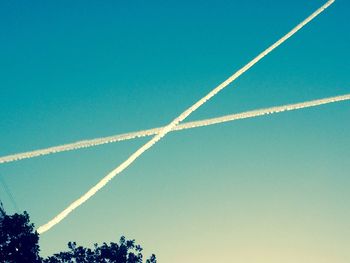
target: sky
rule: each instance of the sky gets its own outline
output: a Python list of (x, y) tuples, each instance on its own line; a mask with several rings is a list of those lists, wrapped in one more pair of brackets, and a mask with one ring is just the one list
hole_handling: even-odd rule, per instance
[[(86, 246), (107, 241), (117, 241), (122, 234), (144, 246), (146, 256), (155, 252), (160, 262), (244, 262), (248, 263), (331, 262), (344, 263), (350, 261), (350, 218), (349, 199), (350, 142), (349, 101), (289, 112), (169, 134), (97, 194), (58, 225), (40, 237), (41, 254), (45, 256), (64, 249), (69, 240)], [(0, 1), (0, 156), (66, 143), (165, 125), (322, 5), (326, 1), (280, 1), (272, 0), (222, 1), (102, 1), (45, 1), (25, 2), (15, 1)], [(196, 120), (261, 108), (350, 93), (348, 78), (350, 67), (348, 1), (337, 0), (331, 7), (187, 119)], [(20, 212), (26, 209), (37, 227), (45, 223), (86, 191), (149, 139), (145, 138), (0, 165), (0, 175), (6, 181)], [(0, 198), (9, 214), (17, 211), (1, 187)]]

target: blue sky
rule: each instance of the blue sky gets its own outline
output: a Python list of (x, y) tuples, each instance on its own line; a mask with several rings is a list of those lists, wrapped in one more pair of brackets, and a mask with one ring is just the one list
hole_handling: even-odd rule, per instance
[[(325, 106), (170, 134), (100, 192), (60, 224), (41, 237), (42, 254), (47, 255), (64, 248), (69, 240), (74, 240), (85, 245), (117, 239), (123, 234), (140, 242), (148, 253), (155, 252), (162, 262), (249, 262), (349, 262), (350, 228), (349, 195), (350, 141), (349, 102)], [(49, 1), (24, 2), (3, 0), (0, 5), (0, 156), (88, 138), (93, 138), (164, 125), (271, 44), (324, 3), (324, 1), (223, 1), (135, 1), (129, 3), (118, 1)], [(350, 69), (348, 1), (338, 0), (334, 5), (189, 118), (195, 120), (259, 108), (350, 93), (348, 77)], [(45, 223), (94, 184), (144, 143), (147, 138), (1, 165), (0, 173), (6, 181), (20, 209), (28, 211), (37, 226)], [(15, 211), (2, 189), (0, 197), (9, 213)]]

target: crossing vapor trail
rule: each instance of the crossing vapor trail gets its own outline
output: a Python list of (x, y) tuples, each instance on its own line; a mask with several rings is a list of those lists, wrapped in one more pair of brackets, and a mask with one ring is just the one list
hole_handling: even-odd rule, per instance
[[(248, 118), (252, 118), (269, 114), (279, 113), (279, 112), (295, 110), (311, 107), (348, 100), (350, 100), (350, 94), (332, 97), (315, 100), (299, 103), (273, 107), (255, 110), (213, 118), (180, 124), (171, 131), (176, 131), (206, 126)], [(158, 127), (150, 129), (133, 132), (94, 139), (81, 141), (69, 144), (61, 145), (29, 152), (0, 157), (0, 164), (45, 155), (85, 148), (132, 139), (144, 137), (158, 134), (164, 127)]]
[(264, 57), (284, 42), (298, 31), (322, 12), (334, 2), (334, 0), (330, 0), (293, 29), (288, 33), (256, 57), (243, 67), (214, 89), (182, 113), (161, 130), (149, 141), (132, 154), (129, 158), (109, 173), (83, 195), (72, 203), (65, 209), (47, 223), (41, 226), (37, 230), (39, 234), (41, 234), (47, 231), (66, 217), (75, 209), (81, 205), (94, 195), (108, 183), (112, 179), (135, 161), (139, 157), (179, 124), (182, 121), (188, 117), (193, 112), (209, 100), (248, 70)]

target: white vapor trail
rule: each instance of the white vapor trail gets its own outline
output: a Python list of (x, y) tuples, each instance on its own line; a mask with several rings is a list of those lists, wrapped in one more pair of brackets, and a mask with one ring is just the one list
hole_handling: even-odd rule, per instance
[[(337, 96), (315, 100), (298, 103), (255, 110), (222, 116), (198, 121), (194, 121), (178, 125), (171, 131), (176, 131), (206, 126), (248, 118), (252, 118), (264, 115), (277, 113), (285, 111), (296, 110), (304, 108), (313, 107), (325, 104), (338, 102), (346, 100), (350, 100), (350, 93), (345, 95)], [(100, 145), (138, 138), (154, 135), (158, 134), (164, 127), (159, 127), (150, 129), (133, 132), (94, 139), (81, 141), (69, 144), (61, 145), (29, 152), (0, 157), (0, 164), (19, 160), (29, 158), (66, 151), (75, 150), (82, 148), (86, 148)]]
[(72, 203), (65, 209), (47, 223), (41, 226), (37, 230), (40, 235), (41, 234), (47, 231), (66, 217), (75, 209), (81, 205), (105, 186), (108, 182), (134, 162), (139, 157), (179, 124), (182, 121), (188, 117), (193, 112), (213, 97), (241, 75), (249, 69), (264, 57), (276, 48), (293, 35), (318, 15), (334, 2), (334, 0), (330, 0), (320, 8), (275, 43), (260, 54), (246, 65), (235, 73), (222, 83), (182, 113), (172, 121), (168, 125), (164, 127), (149, 141), (132, 154), (129, 158), (116, 168), (106, 175), (106, 176), (79, 198)]

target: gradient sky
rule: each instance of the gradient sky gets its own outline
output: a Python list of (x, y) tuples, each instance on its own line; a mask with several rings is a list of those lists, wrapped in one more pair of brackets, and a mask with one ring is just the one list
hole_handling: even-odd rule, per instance
[[(144, 247), (146, 254), (155, 253), (160, 262), (173, 263), (183, 262), (306, 263), (327, 262), (348, 263), (350, 259), (350, 138), (350, 102), (334, 104), (170, 134), (90, 200), (58, 225), (39, 238), (43, 256), (65, 249), (68, 240), (89, 246), (96, 242), (117, 241), (122, 234), (135, 239)], [(229, 0), (208, 1), (107, 1), (0, 1), (0, 156), (85, 139), (122, 133), (166, 124), (323, 4), (326, 1)], [(349, 1), (337, 0), (334, 5), (189, 118), (195, 120), (259, 108), (350, 93), (349, 81), (350, 57)], [(98, 181), (145, 142), (141, 139), (0, 165), (0, 174), (6, 181), (20, 210), (27, 210), (36, 226), (45, 223)], [(1, 187), (0, 197), (9, 213), (16, 211)]]

